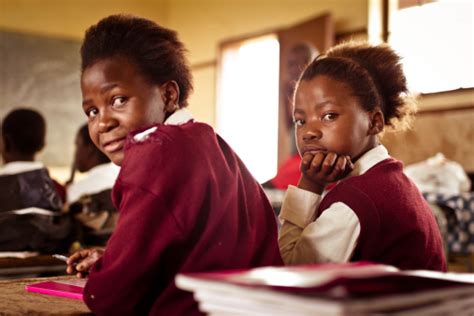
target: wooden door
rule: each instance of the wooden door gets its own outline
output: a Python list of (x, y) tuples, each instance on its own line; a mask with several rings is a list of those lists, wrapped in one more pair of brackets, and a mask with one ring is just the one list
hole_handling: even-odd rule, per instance
[(292, 111), (291, 98), (294, 84), (303, 67), (301, 61), (307, 53), (306, 47), (310, 47), (314, 48), (313, 57), (325, 52), (329, 48), (334, 45), (335, 37), (334, 24), (330, 13), (326, 13), (317, 17), (277, 31), (280, 45), (280, 87), (279, 110), (278, 147), (278, 164), (279, 166), (296, 152), (294, 137), (294, 130), (292, 122)]

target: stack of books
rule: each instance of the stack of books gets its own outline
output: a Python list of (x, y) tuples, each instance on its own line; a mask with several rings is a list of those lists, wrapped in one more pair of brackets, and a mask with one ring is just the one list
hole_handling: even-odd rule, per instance
[(176, 278), (176, 285), (183, 290), (192, 291), (201, 311), (211, 315), (293, 315), (297, 316), (310, 315), (382, 315), (386, 314), (407, 315), (474, 315), (474, 274), (465, 274), (445, 273), (421, 270), (401, 271), (392, 266), (363, 262), (355, 263), (308, 265), (285, 267), (264, 267), (245, 270), (179, 274)]

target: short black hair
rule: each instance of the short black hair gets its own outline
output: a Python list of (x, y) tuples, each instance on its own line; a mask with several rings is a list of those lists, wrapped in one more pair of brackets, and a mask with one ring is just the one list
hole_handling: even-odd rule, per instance
[(36, 110), (24, 108), (20, 108), (10, 111), (2, 122), (2, 136), (5, 141), (17, 151), (21, 153), (30, 155), (39, 152), (45, 146), (46, 124), (44, 117), (38, 112)]
[(136, 64), (144, 75), (153, 83), (161, 84), (174, 79), (178, 85), (180, 92), (178, 103), (181, 108), (187, 106), (187, 100), (192, 90), (192, 75), (185, 56), (186, 50), (183, 44), (179, 39), (175, 31), (165, 28), (150, 20), (136, 16), (119, 14), (108, 16), (89, 28), (86, 32), (81, 49), (82, 62), (81, 67), (82, 72), (99, 60), (112, 57), (121, 56), (129, 59)]
[(83, 140), (83, 144), (93, 148), (93, 152), (96, 157), (100, 163), (101, 164), (110, 162), (110, 159), (103, 153), (97, 148), (90, 137), (87, 123), (82, 125), (78, 131), (78, 136)]

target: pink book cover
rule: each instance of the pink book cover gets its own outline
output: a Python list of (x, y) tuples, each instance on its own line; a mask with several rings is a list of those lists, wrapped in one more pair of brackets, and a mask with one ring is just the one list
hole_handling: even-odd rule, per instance
[(25, 286), (26, 291), (36, 293), (44, 294), (54, 296), (63, 297), (80, 300), (83, 300), (83, 290), (87, 280), (85, 279), (68, 279), (62, 280), (49, 281), (34, 283)]

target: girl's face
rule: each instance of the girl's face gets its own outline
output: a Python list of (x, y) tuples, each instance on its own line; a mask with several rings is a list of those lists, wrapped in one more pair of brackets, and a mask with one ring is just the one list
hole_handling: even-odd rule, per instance
[(110, 158), (112, 162), (120, 166), (123, 160), (124, 152), (124, 144), (128, 133), (142, 127), (164, 122), (165, 110), (171, 101), (165, 98), (165, 85), (152, 84), (142, 73), (136, 65), (128, 59), (123, 57), (113, 57), (100, 60), (84, 70), (81, 79), (81, 85), (83, 100), (83, 109), (88, 118), (88, 125), (91, 138), (95, 145)]
[(322, 75), (319, 75), (310, 80), (300, 82), (295, 95), (294, 117), (296, 126), (297, 149), (302, 157), (306, 152), (315, 153), (319, 151), (328, 152), (334, 152), (341, 155), (349, 155), (353, 162), (377, 144), (377, 138), (371, 123), (373, 119), (373, 113), (381, 111), (368, 112), (362, 107), (352, 90), (347, 84)]

